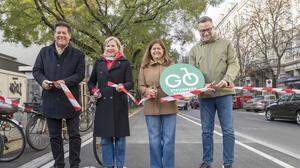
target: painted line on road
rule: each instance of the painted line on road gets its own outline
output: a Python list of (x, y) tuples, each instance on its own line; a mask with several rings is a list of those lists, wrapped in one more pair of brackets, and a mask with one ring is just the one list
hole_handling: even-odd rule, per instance
[[(249, 140), (253, 142), (269, 148), (277, 151), (287, 155), (289, 156), (300, 160), (300, 155), (296, 153), (289, 151), (285, 149), (269, 143), (270, 142), (265, 142), (249, 136), (239, 132), (235, 131), (235, 135), (236, 135), (245, 139)], [(186, 114), (182, 114), (181, 112), (181, 116), (182, 115), (189, 118), (199, 121), (201, 121), (200, 119)], [(216, 125), (214, 126), (220, 129), (222, 128), (218, 125)]]
[[(35, 159), (20, 166), (17, 168), (24, 168), (35, 167), (39, 167), (48, 168), (43, 166), (45, 166), (52, 165), (49, 167), (52, 167), (54, 163), (53, 156), (52, 157), (52, 152), (48, 152), (50, 153), (47, 153), (42, 156)], [(93, 138), (92, 136), (92, 132), (90, 132), (82, 137), (83, 144), (82, 142), (81, 147), (83, 147), (91, 142), (92, 142)], [(69, 155), (68, 148), (69, 150), (69, 144), (65, 144), (67, 145), (64, 145), (65, 152), (65, 156), (63, 157), (67, 158)], [(133, 117), (135, 115), (141, 111), (142, 110), (139, 110), (129, 115), (129, 118)]]
[[(51, 160), (53, 161), (49, 162), (46, 164), (40, 167), (43, 168), (49, 168), (53, 167), (54, 163), (54, 160)], [(93, 138), (91, 138), (85, 141), (85, 142), (81, 144), (81, 148), (85, 146), (93, 141)], [(64, 158), (70, 157), (69, 156), (69, 151), (64, 154)]]
[(131, 114), (131, 116), (130, 114), (128, 118), (130, 118), (141, 111), (143, 110), (137, 110), (137, 111)]
[[(239, 141), (235, 140), (235, 143), (261, 156), (272, 161), (273, 162), (285, 168), (295, 168), (295, 167), (284, 162), (270, 155), (256, 149)], [(180, 114), (177, 115), (181, 117), (182, 117), (182, 118), (195, 124), (201, 126), (201, 124), (194, 121), (189, 118), (186, 117)], [(221, 136), (222, 136), (222, 133), (218, 132), (219, 131), (214, 131), (215, 134)]]
[[(50, 153), (47, 153), (43, 155), (42, 156), (35, 159), (20, 166), (17, 168), (24, 168), (39, 167), (43, 165), (52, 160), (53, 156), (52, 158), (52, 152), (48, 152)], [(89, 133), (85, 135), (81, 138), (83, 142), (84, 142), (90, 139), (91, 136), (92, 138), (92, 133)], [(64, 147), (64, 152), (68, 152), (69, 148), (69, 144), (65, 144)]]

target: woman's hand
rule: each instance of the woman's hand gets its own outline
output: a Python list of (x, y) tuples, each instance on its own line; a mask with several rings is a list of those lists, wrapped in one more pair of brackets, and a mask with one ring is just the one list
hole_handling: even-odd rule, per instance
[(121, 84), (119, 84), (117, 88), (116, 86), (116, 91), (118, 92), (122, 92), (122, 89), (125, 87)]
[(102, 97), (102, 96), (99, 89), (98, 88), (95, 92), (94, 90), (93, 96), (98, 99)]
[(146, 91), (146, 96), (148, 97), (155, 98), (157, 95), (157, 90), (155, 89), (148, 88)]

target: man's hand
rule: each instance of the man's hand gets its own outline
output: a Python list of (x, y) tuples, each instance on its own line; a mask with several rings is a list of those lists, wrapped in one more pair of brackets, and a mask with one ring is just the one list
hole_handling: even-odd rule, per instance
[(214, 85), (213, 84), (214, 88), (221, 88), (228, 87), (228, 82), (224, 80), (221, 80), (218, 84)]
[(65, 84), (65, 81), (63, 80), (59, 80), (54, 82), (53, 82), (55, 87), (59, 89), (61, 89), (60, 83), (61, 85), (61, 83)]
[(42, 88), (46, 90), (48, 90), (52, 88), (53, 86), (53, 82), (52, 82), (48, 80), (44, 80), (42, 83)]

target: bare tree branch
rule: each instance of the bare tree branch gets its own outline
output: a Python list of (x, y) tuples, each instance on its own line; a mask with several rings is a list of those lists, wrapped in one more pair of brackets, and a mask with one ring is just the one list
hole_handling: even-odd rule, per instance
[(111, 30), (110, 29), (107, 24), (102, 21), (101, 18), (100, 18), (93, 12), (93, 8), (92, 10), (90, 6), (87, 1), (88, 0), (84, 0), (84, 3), (88, 10), (88, 11), (96, 21), (98, 21), (103, 27), (105, 31), (105, 35), (111, 35), (113, 34)]
[(46, 5), (43, 3), (43, 0), (39, 0), (39, 2), (41, 5), (41, 7), (45, 9), (49, 14), (53, 15), (56, 19), (56, 20), (60, 20), (64, 21), (64, 19), (60, 16), (58, 15), (53, 11)]
[[(279, 76), (281, 68), (281, 61), (284, 56), (287, 52), (293, 41), (295, 36), (293, 31), (294, 23), (286, 23), (286, 19), (288, 19), (289, 15), (289, 8), (290, 8), (288, 0), (266, 0), (262, 6), (253, 6), (253, 16), (251, 20), (256, 37), (252, 37), (256, 44), (258, 51), (262, 54), (264, 58), (263, 62), (272, 77), (273, 81), (273, 87), (276, 87), (276, 81)], [(285, 25), (281, 25), (285, 23)]]
[(145, 18), (141, 18), (134, 21), (134, 23), (138, 24), (138, 23), (154, 20), (156, 18), (161, 11), (162, 8), (168, 5), (171, 1), (172, 0), (167, 0), (167, 1), (158, 6), (155, 12), (151, 15)]
[[(41, 20), (53, 31), (54, 31), (54, 27), (48, 19), (47, 21), (47, 19), (43, 12), (41, 5), (39, 4), (39, 0), (34, 0), (36, 7), (36, 8), (38, 11), (42, 16), (41, 15)], [(74, 37), (72, 37), (72, 41), (77, 45), (82, 47), (85, 51), (85, 52), (90, 53), (96, 53), (96, 52), (93, 48), (89, 46), (84, 43), (81, 42)]]
[(46, 18), (40, 5), (38, 0), (34, 0), (36, 7), (37, 11), (39, 12), (41, 16), (41, 20), (53, 31), (54, 31), (54, 27)]
[(64, 15), (64, 13), (60, 4), (58, 1), (59, 0), (54, 0), (55, 8), (56, 10), (60, 15), (63, 19), (66, 19)]

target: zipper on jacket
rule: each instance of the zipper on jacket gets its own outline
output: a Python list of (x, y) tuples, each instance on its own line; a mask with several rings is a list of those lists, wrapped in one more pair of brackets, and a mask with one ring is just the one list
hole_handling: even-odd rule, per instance
[(212, 48), (211, 44), (208, 44), (208, 72), (209, 78), (208, 76), (209, 82), (212, 82), (213, 78), (211, 70), (211, 65), (212, 61), (211, 56), (211, 48)]
[[(159, 92), (160, 88), (159, 90), (160, 86), (158, 89), (156, 85), (157, 95), (157, 104), (159, 107), (159, 114), (161, 114), (161, 107), (160, 98), (158, 98), (160, 94), (160, 90)], [(160, 85), (160, 81), (161, 70), (161, 66), (159, 63), (159, 76), (158, 74), (159, 78), (158, 76), (159, 81), (158, 79)]]

